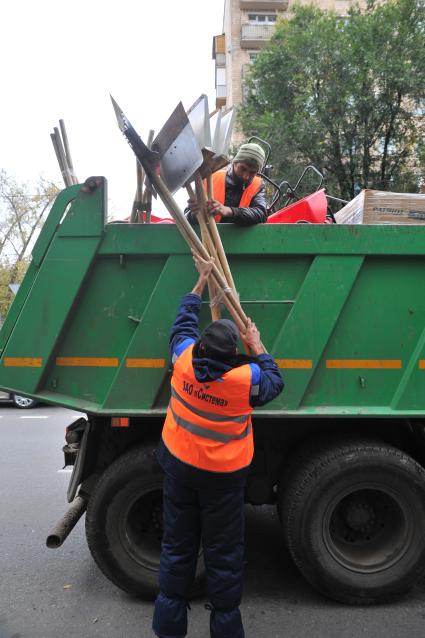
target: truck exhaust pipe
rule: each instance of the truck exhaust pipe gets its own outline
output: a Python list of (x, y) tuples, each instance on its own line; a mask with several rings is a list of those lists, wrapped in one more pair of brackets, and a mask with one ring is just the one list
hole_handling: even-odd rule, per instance
[(63, 543), (86, 510), (87, 505), (87, 501), (80, 496), (77, 496), (67, 511), (48, 536), (46, 540), (46, 546), (49, 548), (59, 548)]

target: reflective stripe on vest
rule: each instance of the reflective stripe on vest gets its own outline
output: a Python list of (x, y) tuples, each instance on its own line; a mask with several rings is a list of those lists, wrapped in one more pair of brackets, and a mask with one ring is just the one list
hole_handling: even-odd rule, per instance
[[(225, 184), (227, 172), (227, 168), (223, 170), (217, 171), (212, 175), (213, 191), (212, 197), (224, 205), (225, 202)], [(239, 203), (239, 207), (249, 207), (252, 200), (262, 187), (262, 180), (259, 176), (255, 176), (251, 182), (244, 190)], [(219, 214), (215, 216), (216, 221), (220, 221), (221, 217)]]
[(227, 435), (198, 425), (186, 420), (175, 413), (171, 405), (170, 404), (170, 409), (173, 415), (175, 421), (178, 426), (192, 433), (214, 441), (218, 441), (224, 443), (244, 439), (251, 433), (251, 424), (248, 423), (244, 431), (238, 435)]
[(236, 423), (245, 423), (249, 420), (250, 413), (241, 415), (233, 416), (225, 416), (214, 413), (201, 410), (191, 405), (182, 398), (176, 391), (172, 386), (171, 391), (171, 396), (178, 401), (188, 409), (196, 415), (214, 422), (228, 422), (230, 421)]
[(215, 381), (201, 383), (196, 380), (192, 362), (193, 344), (176, 358), (171, 384), (171, 397), (162, 434), (163, 441), (171, 453), (181, 461), (198, 468), (215, 472), (229, 472), (236, 471), (250, 464), (253, 454), (253, 441), (251, 421), (252, 408), (249, 403), (252, 376), (250, 366), (246, 365), (231, 370)]

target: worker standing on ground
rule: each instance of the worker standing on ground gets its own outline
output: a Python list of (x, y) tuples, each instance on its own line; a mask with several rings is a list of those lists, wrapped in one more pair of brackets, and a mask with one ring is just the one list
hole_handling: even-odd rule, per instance
[(156, 600), (152, 629), (161, 638), (183, 638), (187, 632), (187, 615), (188, 599), (195, 575), (199, 548), (202, 541), (207, 576), (208, 594), (211, 605), (210, 630), (212, 638), (245, 638), (239, 607), (242, 591), (242, 571), (244, 544), (244, 489), (253, 453), (253, 440), (251, 417), (253, 407), (265, 404), (275, 398), (283, 389), (283, 382), (278, 368), (272, 357), (265, 353), (257, 327), (249, 320), (243, 336), (254, 356), (250, 357), (237, 353), (239, 331), (232, 321), (224, 319), (213, 322), (200, 334), (198, 324), (202, 294), (212, 269), (213, 260), (206, 261), (194, 254), (199, 277), (193, 291), (183, 297), (170, 335), (170, 347), (174, 367), (171, 383), (171, 398), (156, 458), (165, 472), (163, 494), (163, 534), (160, 567), (160, 592)]
[[(265, 198), (265, 185), (262, 179), (256, 174), (262, 170), (265, 159), (265, 154), (261, 146), (255, 143), (247, 143), (242, 145), (228, 168), (213, 173), (213, 199), (209, 199), (207, 203), (207, 214), (215, 217), (217, 222), (232, 223), (244, 226), (267, 222), (267, 206)], [(185, 213), (190, 223), (195, 223), (199, 208), (198, 202), (190, 199)]]

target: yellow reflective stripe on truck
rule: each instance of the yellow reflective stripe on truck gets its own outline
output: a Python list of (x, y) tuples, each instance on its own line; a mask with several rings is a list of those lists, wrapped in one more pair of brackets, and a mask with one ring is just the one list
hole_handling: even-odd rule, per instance
[(42, 367), (42, 358), (17, 357), (13, 358), (14, 357), (5, 357), (3, 362), (5, 367)]
[(310, 369), (314, 366), (312, 360), (308, 359), (274, 359), (279, 368), (286, 369)]
[(56, 366), (75, 367), (119, 367), (119, 358), (107, 358), (85, 357), (57, 357), (56, 360)]
[[(327, 369), (403, 369), (403, 360), (392, 359), (328, 359), (325, 363)], [(121, 361), (116, 357), (56, 357), (56, 365), (62, 367), (119, 367)], [(144, 369), (164, 369), (166, 365), (166, 358), (125, 358), (125, 368)], [(31, 357), (4, 357), (3, 362), (4, 367), (34, 367), (38, 368), (43, 366), (43, 358)], [(280, 369), (313, 369), (313, 361), (309, 359), (279, 359), (274, 360)], [(425, 370), (425, 359), (419, 359), (418, 364), (418, 369)]]
[(126, 368), (165, 368), (165, 359), (156, 359), (134, 358), (126, 358)]
[(353, 360), (345, 359), (343, 360), (326, 360), (326, 367), (332, 369), (402, 369), (402, 360), (370, 360), (366, 359), (358, 360)]
[[(56, 360), (56, 365), (61, 366), (84, 367), (118, 367), (120, 364), (119, 358), (104, 358), (70, 357), (58, 357)], [(146, 368), (150, 369), (161, 368), (165, 368), (166, 363), (164, 359), (138, 358), (126, 358), (126, 368)]]

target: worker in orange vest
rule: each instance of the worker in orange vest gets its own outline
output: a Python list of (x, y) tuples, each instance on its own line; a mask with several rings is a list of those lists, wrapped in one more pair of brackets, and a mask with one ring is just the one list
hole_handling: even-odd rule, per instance
[[(219, 170), (213, 174), (213, 198), (207, 201), (207, 213), (215, 217), (217, 222), (228, 223), (233, 223), (246, 226), (266, 222), (267, 218), (267, 206), (265, 198), (265, 186), (263, 180), (256, 174), (262, 170), (265, 159), (265, 154), (261, 146), (255, 143), (242, 144), (228, 169)], [(191, 223), (195, 223), (199, 208), (198, 203), (190, 198), (185, 214)]]
[(254, 449), (251, 415), (254, 408), (274, 399), (283, 390), (283, 382), (278, 368), (272, 357), (264, 352), (258, 328), (249, 320), (243, 336), (254, 356), (237, 354), (239, 331), (232, 321), (224, 319), (213, 322), (200, 334), (198, 324), (202, 294), (212, 267), (213, 260), (206, 261), (194, 254), (199, 277), (194, 289), (183, 297), (170, 335), (170, 348), (174, 368), (171, 381), (171, 396), (160, 443), (157, 450), (157, 458), (164, 472), (163, 501), (163, 533), (160, 566), (160, 592), (155, 603), (153, 629), (158, 638), (183, 638), (187, 632), (187, 615), (188, 599), (195, 575), (200, 545), (202, 541), (210, 605), (210, 632), (212, 638), (245, 638), (239, 606), (242, 592), (242, 570), (244, 547), (244, 490)]

